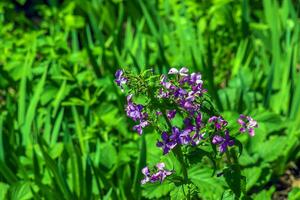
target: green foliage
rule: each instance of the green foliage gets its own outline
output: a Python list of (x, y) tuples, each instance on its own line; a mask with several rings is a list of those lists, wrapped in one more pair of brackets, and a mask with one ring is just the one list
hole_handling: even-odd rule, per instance
[[(134, 71), (141, 71), (152, 66), (156, 71), (165, 72), (171, 67), (186, 66), (192, 71), (201, 71), (205, 85), (218, 108), (232, 125), (239, 113), (250, 114), (260, 123), (255, 136), (250, 139), (242, 134), (238, 139), (246, 144), (239, 159), (240, 169), (234, 174), (224, 168), (224, 175), (219, 177), (214, 172), (216, 163), (211, 162), (212, 151), (195, 152), (199, 157), (189, 160), (192, 166), (189, 170), (191, 181), (197, 186), (195, 194), (204, 199), (226, 199), (250, 196), (254, 199), (271, 199), (275, 187), (266, 187), (283, 174), (289, 163), (299, 160), (300, 132), (299, 15), (299, 2), (290, 0), (258, 0), (178, 1), (173, 0), (161, 1), (98, 1), (94, 0), (36, 1), (23, 0), (15, 1), (4, 0), (0, 2), (0, 187), (0, 199), (128, 199), (161, 198), (182, 199), (182, 194), (189, 185), (176, 185), (166, 184), (141, 187), (139, 183), (141, 178), (140, 170), (146, 165), (146, 160), (152, 164), (160, 160), (161, 152), (154, 146), (157, 138), (154, 134), (147, 134), (140, 138), (130, 130), (131, 124), (124, 116), (124, 98), (113, 82), (113, 75), (118, 67), (127, 67)], [(294, 188), (287, 197), (296, 200), (300, 192)], [(180, 170), (178, 163), (166, 162), (168, 167)], [(245, 177), (246, 185), (236, 182), (235, 176)], [(228, 186), (237, 188), (233, 194), (228, 191)], [(198, 160), (204, 160), (207, 165), (201, 167)], [(230, 127), (235, 131), (239, 127)]]

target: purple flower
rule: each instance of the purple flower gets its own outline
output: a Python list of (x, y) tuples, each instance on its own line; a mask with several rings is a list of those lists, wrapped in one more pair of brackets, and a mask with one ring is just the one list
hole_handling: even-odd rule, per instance
[(163, 152), (163, 156), (164, 155), (168, 153), (179, 143), (179, 139), (180, 131), (177, 127), (172, 127), (172, 134), (170, 135), (167, 134), (167, 132), (163, 132), (161, 136), (162, 140), (157, 142), (156, 146), (162, 148)]
[(176, 110), (171, 110), (167, 112), (167, 115), (168, 119), (173, 119), (174, 118), (176, 114)]
[(209, 118), (208, 122), (210, 123), (214, 122), (214, 125), (217, 130), (221, 130), (223, 128), (227, 126), (228, 122), (225, 120), (220, 116), (214, 116), (210, 118)]
[(190, 91), (185, 99), (186, 99), (186, 100), (191, 102), (195, 100), (195, 95), (196, 97), (195, 93), (196, 94), (194, 91)]
[(150, 173), (149, 169), (147, 166), (143, 168), (142, 171), (142, 172), (144, 175), (145, 176), (144, 179), (141, 180), (141, 184), (145, 184), (150, 181), (151, 176)]
[(180, 88), (176, 89), (176, 91), (174, 93), (174, 97), (179, 98), (177, 97), (184, 98), (186, 96), (187, 92), (187, 91), (181, 88)]
[(238, 118), (238, 122), (241, 126), (240, 130), (238, 130), (242, 133), (246, 132), (247, 130), (250, 136), (254, 136), (255, 134), (254, 128), (257, 128), (258, 126), (257, 120), (256, 122), (253, 118), (249, 117), (251, 116), (240, 115), (239, 120)]
[(162, 112), (160, 111), (156, 111), (156, 115), (158, 116), (162, 115)]
[(194, 128), (196, 127), (194, 127), (190, 118), (185, 118), (184, 121), (184, 127), (185, 125), (184, 130), (187, 130), (191, 132), (196, 129)]
[(139, 120), (143, 118), (142, 109), (143, 111), (143, 106), (139, 104), (138, 105), (133, 103), (132, 100), (132, 96), (133, 96), (132, 94), (127, 96), (127, 102), (128, 104), (125, 110), (126, 110), (126, 112), (127, 116), (131, 118), (135, 121)]
[(190, 136), (190, 132), (189, 130), (185, 130), (183, 131), (182, 131), (179, 135), (178, 139), (180, 144), (185, 144), (183, 145), (189, 144), (192, 140), (192, 138)]
[(143, 132), (143, 128), (144, 128), (149, 125), (149, 122), (147, 121), (143, 121), (139, 124), (134, 126), (133, 129), (133, 130), (137, 131), (140, 136)]
[(178, 127), (173, 126), (172, 129), (172, 135), (170, 137), (171, 140), (176, 141), (177, 141), (180, 134), (181, 133)]
[(176, 138), (174, 141), (174, 136), (172, 137), (167, 134), (167, 132), (163, 132), (161, 136), (162, 140), (163, 141), (158, 141), (156, 145), (158, 147), (162, 148), (163, 152), (163, 155), (167, 154), (172, 149), (177, 145), (177, 143)]
[(153, 182), (151, 183), (158, 182), (158, 180), (161, 184), (166, 177), (171, 175), (173, 172), (174, 171), (165, 170), (165, 164), (163, 163), (158, 163), (156, 166), (157, 170), (158, 171), (152, 174), (151, 174), (148, 167), (144, 167), (142, 170), (142, 174), (143, 173), (145, 177), (144, 178), (141, 182), (141, 184), (144, 184), (148, 182)]
[(117, 70), (115, 74), (115, 79), (116, 77), (115, 81), (119, 87), (120, 87), (122, 92), (124, 91), (123, 85), (127, 83), (128, 79), (123, 76), (124, 73), (123, 70), (119, 69), (120, 70)]
[(197, 115), (195, 119), (196, 125), (196, 132), (199, 132), (201, 128), (202, 122), (202, 114), (201, 113)]
[(228, 146), (233, 146), (234, 144), (234, 140), (231, 140), (229, 134), (229, 133), (226, 129), (225, 134), (225, 138), (222, 137), (218, 135), (215, 135), (212, 140), (212, 143), (218, 145), (219, 145), (219, 150), (222, 154), (223, 153), (227, 150)]
[(158, 98), (168, 98), (169, 96), (169, 92), (165, 92), (161, 87), (158, 94)]
[(198, 95), (196, 96), (201, 96), (202, 94), (206, 92), (206, 90), (202, 88), (202, 84), (197, 84), (199, 85), (193, 86), (191, 87), (193, 92), (193, 95), (195, 96)]
[(162, 84), (166, 89), (170, 89), (172, 85), (170, 82), (167, 82), (167, 78), (164, 74), (163, 76), (162, 74), (160, 84)]
[(193, 102), (193, 100), (192, 99), (182, 98), (184, 99), (180, 99), (179, 102), (180, 107), (181, 107), (187, 111), (192, 115), (195, 112), (199, 110), (200, 106), (198, 103)]
[(203, 138), (205, 134), (206, 133), (199, 134), (201, 133), (195, 133), (192, 137), (192, 143), (191, 141), (192, 145), (196, 146), (194, 145), (198, 145)]
[(187, 68), (183, 67), (179, 70), (179, 74), (182, 76), (188, 76), (188, 72), (189, 70)]
[(189, 76), (181, 76), (179, 80), (179, 82), (181, 86), (184, 85), (184, 84), (189, 82), (190, 78)]
[(190, 76), (189, 84), (190, 83), (192, 85), (197, 85), (201, 84), (202, 86), (203, 82), (201, 79), (202, 78), (201, 74), (197, 73), (192, 73)]
[(143, 131), (143, 127), (144, 128), (149, 125), (149, 121), (147, 121), (148, 115), (148, 114), (144, 112), (143, 114), (142, 110), (143, 112), (143, 106), (139, 104), (138, 105), (133, 103), (132, 100), (132, 94), (130, 95), (128, 95), (127, 100), (128, 104), (125, 110), (126, 110), (127, 116), (131, 118), (135, 121), (140, 121), (140, 124), (134, 126), (133, 129), (133, 130), (137, 131), (139, 135), (141, 135)]
[(162, 182), (165, 178), (173, 173), (172, 171), (165, 170), (164, 167), (165, 169), (165, 164), (163, 163), (158, 163), (156, 166), (158, 170), (158, 172), (152, 175), (151, 178), (151, 182), (154, 182), (159, 181), (161, 184)]

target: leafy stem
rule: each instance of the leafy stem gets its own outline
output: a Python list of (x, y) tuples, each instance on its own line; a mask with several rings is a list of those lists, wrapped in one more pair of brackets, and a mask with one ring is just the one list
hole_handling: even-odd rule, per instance
[[(188, 184), (189, 180), (188, 182), (188, 173), (186, 164), (184, 160), (184, 156), (183, 155), (182, 150), (179, 145), (178, 147), (177, 145), (177, 147), (173, 149), (173, 152), (177, 160), (180, 162), (184, 179), (184, 183), (187, 184)], [(172, 131), (172, 126), (170, 121), (166, 115), (165, 109), (164, 111), (163, 109), (162, 115), (163, 115), (166, 122), (169, 127), (170, 131)], [(190, 188), (188, 188), (188, 192), (187, 199), (190, 199)]]

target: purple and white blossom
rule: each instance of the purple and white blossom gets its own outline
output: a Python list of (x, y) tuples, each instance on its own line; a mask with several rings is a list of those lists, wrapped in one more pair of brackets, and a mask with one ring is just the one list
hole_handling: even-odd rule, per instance
[(168, 153), (169, 153), (169, 151), (173, 149), (177, 144), (178, 137), (179, 133), (179, 129), (173, 128), (172, 131), (172, 135), (168, 135), (168, 133), (167, 132), (163, 132), (161, 135), (162, 141), (158, 141), (156, 145), (158, 147), (162, 148), (163, 152), (164, 155)]
[(210, 123), (214, 123), (214, 125), (217, 130), (221, 130), (223, 128), (227, 126), (228, 122), (225, 120), (220, 116), (213, 116), (209, 118), (208, 122)]
[(166, 89), (170, 89), (172, 85), (170, 81), (169, 83), (167, 80), (167, 77), (164, 75), (161, 76), (160, 84), (162, 84)]
[[(221, 116), (213, 116), (209, 115), (211, 110), (207, 111), (205, 105), (201, 105), (208, 97), (204, 96), (206, 91), (201, 73), (189, 73), (188, 68), (183, 67), (179, 69), (173, 68), (169, 70), (168, 74), (159, 76), (153, 74), (153, 70), (151, 73), (142, 73), (139, 75), (130, 74), (122, 70), (117, 70), (115, 77), (115, 81), (123, 92), (125, 83), (129, 86), (128, 90), (130, 93), (127, 97), (127, 104), (125, 109), (127, 116), (135, 122), (133, 128), (139, 135), (143, 134), (145, 128), (151, 125), (153, 129), (159, 132), (161, 138), (157, 141), (156, 146), (162, 149), (163, 155), (167, 154), (175, 148), (176, 148), (175, 154), (177, 158), (183, 157), (183, 162), (187, 153), (193, 152), (192, 148), (198, 144), (200, 149), (208, 145), (218, 149), (219, 153), (224, 153), (237, 142), (234, 138), (230, 137), (227, 127), (228, 122)], [(141, 184), (159, 182), (161, 183), (174, 172), (165, 169), (165, 163), (158, 163), (155, 168), (150, 170), (147, 166), (142, 169), (142, 173), (145, 177), (141, 180)], [(249, 116), (240, 115), (238, 122), (241, 125), (240, 132), (248, 132), (251, 136), (255, 136), (254, 128), (258, 127), (257, 122)], [(136, 94), (144, 103), (140, 104), (134, 99)], [(187, 147), (183, 153), (179, 154), (183, 146)], [(184, 123), (177, 123), (178, 119), (182, 119)], [(183, 166), (187, 163), (182, 162)]]
[(194, 146), (199, 144), (201, 140), (203, 140), (206, 133), (196, 133), (192, 136), (192, 140), (191, 144), (194, 145)]
[(187, 130), (191, 132), (196, 129), (195, 128), (195, 127), (192, 123), (192, 122), (191, 118), (185, 118), (183, 122), (184, 122), (184, 130)]
[(127, 96), (127, 106), (125, 110), (126, 110), (126, 112), (127, 116), (131, 118), (135, 121), (142, 119), (143, 117), (142, 110), (143, 112), (143, 106), (140, 104), (136, 104), (132, 102), (132, 97), (133, 95), (131, 94)]
[(143, 128), (144, 128), (149, 125), (149, 122), (147, 121), (143, 121), (139, 124), (134, 126), (133, 129), (133, 130), (137, 131), (140, 136), (143, 132)]
[(142, 172), (144, 175), (145, 176), (144, 179), (141, 180), (141, 184), (146, 184), (148, 182), (155, 183), (153, 182), (158, 182), (162, 183), (167, 176), (169, 176), (174, 172), (165, 169), (165, 164), (163, 163), (158, 163), (156, 166), (157, 170), (156, 172), (151, 174), (149, 169), (148, 167), (144, 167), (142, 170)]
[(200, 113), (196, 116), (195, 120), (195, 124), (196, 124), (195, 128), (197, 133), (200, 131), (202, 124), (202, 114)]
[(123, 85), (127, 83), (128, 79), (124, 77), (124, 73), (123, 70), (119, 69), (120, 70), (117, 70), (115, 74), (115, 79), (116, 77), (115, 81), (119, 87), (120, 87), (122, 92), (124, 91)]
[(158, 94), (158, 98), (168, 98), (169, 96), (169, 92), (165, 92), (161, 87)]
[(192, 139), (190, 135), (190, 131), (189, 130), (185, 130), (183, 131), (179, 134), (178, 141), (179, 143), (183, 145), (187, 145), (187, 144), (191, 143)]
[(176, 110), (169, 110), (167, 113), (168, 120), (169, 119), (173, 119), (174, 118), (176, 114)]
[(127, 103), (126, 112), (127, 116), (131, 118), (135, 121), (140, 121), (140, 124), (134, 126), (133, 129), (133, 130), (137, 131), (140, 136), (143, 132), (143, 128), (144, 128), (150, 124), (148, 120), (147, 122), (148, 116), (149, 115), (145, 112), (143, 112), (144, 107), (140, 104), (136, 104), (132, 102), (132, 96), (133, 96), (132, 94), (127, 96)]
[(178, 70), (175, 68), (171, 68), (168, 73), (169, 74), (179, 74), (181, 76), (188, 76), (188, 69), (184, 67), (183, 67), (179, 70)]
[(240, 115), (239, 120), (238, 118), (238, 122), (241, 126), (241, 128), (239, 130), (241, 133), (248, 132), (251, 137), (252, 135), (252, 138), (255, 134), (255, 130), (253, 129), (258, 127), (258, 125), (257, 121), (256, 121), (252, 118), (250, 116)]
[[(159, 131), (161, 139), (157, 141), (156, 146), (162, 149), (164, 155), (167, 154), (175, 148), (179, 148), (184, 145), (188, 145), (193, 146), (201, 144), (199, 143), (207, 144), (208, 139), (212, 138), (210, 145), (217, 145), (218, 150), (222, 153), (226, 152), (228, 148), (234, 145), (234, 139), (230, 137), (227, 128), (228, 122), (221, 116), (206, 116), (210, 113), (205, 111), (201, 102), (205, 101), (204, 93), (207, 91), (203, 88), (204, 84), (200, 73), (190, 73), (187, 68), (183, 67), (179, 69), (171, 68), (167, 75), (156, 76), (145, 73), (136, 76), (132, 75), (128, 76), (124, 71), (118, 70), (115, 75), (117, 84), (123, 90), (124, 84), (131, 83), (127, 86), (134, 86), (129, 90), (131, 94), (127, 96), (126, 115), (136, 122), (132, 129), (140, 135), (143, 134), (145, 127), (152, 125), (154, 129)], [(148, 182), (161, 182), (173, 172), (164, 169), (164, 163), (157, 163), (155, 172), (151, 173), (148, 167), (143, 168), (142, 172), (145, 176), (141, 183), (144, 184)], [(248, 116), (241, 115), (237, 122), (241, 125), (240, 132), (248, 132), (252, 137), (255, 134), (254, 129), (258, 126), (256, 121)], [(148, 97), (143, 105), (135, 102), (133, 94), (143, 98)], [(175, 124), (182, 116), (183, 124), (179, 126), (179, 124)]]
[(197, 85), (197, 86), (201, 84), (201, 85), (203, 84), (202, 77), (200, 73), (192, 73), (190, 76), (189, 84), (190, 83), (192, 85)]
[(172, 75), (176, 74), (180, 75), (172, 78), (169, 81), (166, 75), (161, 75), (160, 83), (163, 87), (159, 89), (158, 98), (166, 98), (172, 100), (183, 109), (187, 111), (192, 114), (193, 112), (197, 112), (200, 108), (199, 103), (195, 100), (199, 97), (201, 97), (206, 90), (202, 88), (203, 82), (201, 79), (202, 78), (200, 73), (196, 73), (188, 74), (188, 69), (184, 67), (179, 70), (175, 68), (171, 68), (168, 73), (168, 74)]
[(145, 184), (150, 181), (151, 177), (150, 171), (148, 167), (147, 166), (143, 168), (142, 171), (142, 172), (144, 175), (145, 176), (144, 179), (141, 180), (141, 184)]
[(234, 144), (234, 140), (230, 139), (229, 133), (226, 129), (225, 134), (225, 138), (224, 138), (219, 135), (215, 135), (212, 140), (212, 143), (218, 145), (219, 145), (219, 150), (222, 154), (223, 153), (227, 150), (228, 146), (233, 146)]

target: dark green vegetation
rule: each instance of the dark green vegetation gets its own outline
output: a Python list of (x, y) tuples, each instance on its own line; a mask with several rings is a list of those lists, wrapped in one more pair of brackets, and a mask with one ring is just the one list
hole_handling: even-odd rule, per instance
[[(123, 66), (138, 71), (151, 67), (160, 72), (166, 72), (171, 67), (188, 66), (191, 71), (201, 71), (205, 84), (219, 109), (233, 124), (239, 113), (249, 114), (258, 121), (260, 127), (256, 130), (256, 136), (250, 139), (246, 134), (239, 138), (245, 144), (240, 161), (242, 173), (247, 179), (246, 191), (255, 199), (269, 199), (276, 190), (275, 184), (288, 167), (296, 165), (299, 158), (300, 140), (300, 30), (299, 13), (300, 5), (299, 1), (249, 0), (182, 1), (170, 0), (153, 1), (139, 0), (122, 1), (80, 0), (35, 0), (0, 1), (0, 189), (0, 199), (121, 199), (161, 198), (171, 192), (172, 199), (182, 199), (175, 194), (180, 188), (155, 185), (140, 186), (141, 174), (139, 170), (147, 164), (154, 164), (161, 160), (162, 152), (155, 147), (155, 134), (147, 134), (140, 137), (131, 131), (132, 123), (124, 114), (125, 98), (113, 82), (115, 70)], [(196, 165), (189, 173), (199, 190), (199, 195), (204, 199), (226, 199), (224, 178), (212, 177), (212, 166), (203, 158), (203, 165)], [(300, 199), (300, 188), (290, 187), (289, 199)]]

